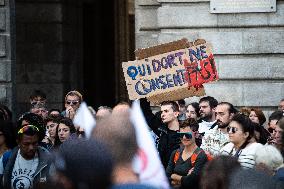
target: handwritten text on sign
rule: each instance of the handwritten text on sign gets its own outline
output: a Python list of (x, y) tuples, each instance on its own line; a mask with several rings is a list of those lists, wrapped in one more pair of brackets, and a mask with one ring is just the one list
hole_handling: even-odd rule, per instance
[(210, 68), (210, 58), (213, 58), (211, 47), (206, 44), (178, 50), (158, 55), (146, 58), (141, 60), (131, 61), (123, 63), (123, 69), (129, 95), (129, 98), (132, 100), (168, 92), (174, 91), (179, 89), (188, 88), (192, 86), (197, 88), (204, 83), (218, 79), (217, 78), (217, 73), (215, 67)]
[(207, 52), (205, 53), (204, 54), (204, 49), (206, 49), (206, 45), (202, 45), (198, 47), (193, 47), (189, 48), (189, 57), (186, 59), (184, 59), (184, 65), (186, 70), (186, 74), (185, 76), (186, 80), (188, 83), (188, 87), (203, 88), (202, 84), (218, 80), (218, 76), (216, 67), (213, 55), (211, 49), (207, 48)]

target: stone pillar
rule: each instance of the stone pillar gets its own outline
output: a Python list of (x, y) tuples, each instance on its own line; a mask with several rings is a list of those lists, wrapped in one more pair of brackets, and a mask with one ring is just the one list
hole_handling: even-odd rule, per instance
[(131, 50), (130, 46), (129, 29), (129, 22), (128, 1), (130, 0), (122, 0), (120, 1), (114, 1), (114, 5), (115, 9), (114, 13), (117, 14), (114, 16), (115, 20), (115, 78), (116, 84), (115, 82), (116, 90), (116, 100), (121, 101), (126, 101), (128, 100), (128, 96), (124, 80), (125, 80), (124, 77), (121, 64), (123, 62), (129, 61), (131, 53), (133, 54), (134, 52), (130, 52)]
[(13, 111), (15, 107), (14, 101), (15, 103), (14, 83), (15, 79), (14, 78), (15, 68), (14, 70), (15, 62), (15, 21), (14, 23), (15, 15), (15, 9), (14, 0), (0, 0), (0, 103), (6, 105)]
[(44, 0), (46, 1), (32, 0), (28, 1), (24, 0), (16, 0), (16, 4), (17, 46), (16, 83), (17, 99), (15, 103), (17, 104), (17, 115), (29, 110), (29, 96), (35, 89), (39, 89), (46, 93), (47, 97), (47, 102), (48, 109), (55, 108), (63, 109), (63, 98), (68, 91), (76, 89), (80, 91), (81, 81), (80, 77), (81, 75), (82, 57), (81, 52), (82, 48), (81, 43), (81, 1), (73, 0)]

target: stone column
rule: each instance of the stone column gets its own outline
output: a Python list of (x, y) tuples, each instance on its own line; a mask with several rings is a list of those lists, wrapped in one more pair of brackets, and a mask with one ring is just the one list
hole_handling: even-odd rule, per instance
[(123, 101), (127, 101), (128, 98), (125, 84), (124, 79), (121, 63), (125, 61), (128, 61), (130, 57), (130, 51), (129, 30), (128, 15), (129, 17), (128, 10), (128, 0), (122, 0), (120, 1), (115, 1), (115, 6), (114, 4), (115, 9), (114, 13), (117, 14), (114, 16), (115, 20), (115, 71), (116, 85), (115, 83), (116, 89), (116, 100)]
[(15, 78), (14, 80), (15, 72), (14, 66), (15, 64), (15, 51), (16, 53), (15, 46), (15, 7), (14, 0), (0, 0), (0, 103), (6, 105), (12, 110), (13, 110), (15, 106), (14, 101), (15, 103), (15, 94), (13, 89)]

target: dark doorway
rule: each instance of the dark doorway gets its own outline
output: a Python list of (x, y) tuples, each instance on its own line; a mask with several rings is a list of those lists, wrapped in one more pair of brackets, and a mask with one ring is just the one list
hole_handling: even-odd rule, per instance
[(113, 106), (115, 102), (115, 59), (114, 30), (114, 12), (113, 14), (114, 6), (114, 1), (102, 1), (94, 0), (83, 4), (83, 66), (83, 78), (84, 97), (86, 102), (90, 105), (96, 108), (101, 105)]

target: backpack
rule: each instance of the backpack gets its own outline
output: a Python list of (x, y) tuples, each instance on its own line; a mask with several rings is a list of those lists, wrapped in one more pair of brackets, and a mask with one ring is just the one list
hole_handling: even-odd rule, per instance
[[(196, 152), (196, 150), (195, 150), (190, 159), (192, 167), (194, 167), (195, 163), (196, 160), (200, 152), (204, 151), (207, 157), (207, 161), (211, 161), (213, 158), (209, 153), (201, 149)], [(177, 149), (174, 155), (174, 164), (176, 164), (176, 163), (179, 158), (180, 154), (182, 151), (182, 149), (178, 149), (178, 151)]]

